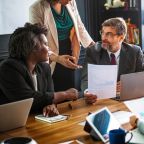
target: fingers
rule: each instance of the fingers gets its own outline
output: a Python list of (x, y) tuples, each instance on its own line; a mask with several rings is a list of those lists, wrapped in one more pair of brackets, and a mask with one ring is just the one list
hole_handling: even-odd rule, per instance
[(93, 94), (87, 93), (85, 93), (84, 96), (86, 103), (91, 104), (95, 103), (97, 100), (97, 96)]
[(62, 55), (66, 57), (65, 58), (70, 60), (74, 62), (75, 64), (76, 62), (76, 58), (72, 56), (68, 55)]
[(68, 64), (66, 64), (68, 68), (75, 69), (79, 69), (83, 67), (80, 65), (78, 65), (72, 61), (68, 59), (66, 62)]
[(67, 63), (69, 66), (75, 68), (73, 69), (78, 69), (83, 67), (81, 65), (77, 65), (77, 61), (75, 57), (67, 55), (69, 56), (67, 56), (68, 60), (67, 58)]
[(58, 115), (59, 113), (56, 107), (54, 106), (56, 105), (50, 105), (46, 106), (43, 110), (43, 115), (48, 117), (49, 115), (49, 117)]
[(132, 117), (131, 115), (129, 122), (134, 129), (137, 125), (138, 118), (134, 115)]
[(68, 100), (77, 100), (79, 95), (78, 89), (77, 91), (75, 88), (71, 88), (67, 90), (66, 91), (66, 92)]
[(75, 92), (73, 93), (78, 92), (78, 90), (74, 88), (69, 88), (69, 89), (65, 91), (70, 92)]
[(88, 99), (84, 101), (88, 104), (92, 104), (96, 102), (96, 100), (92, 99), (90, 99), (92, 100)]
[(59, 61), (58, 62), (68, 68), (73, 69), (82, 68), (82, 66), (78, 65), (77, 66), (77, 61), (75, 57), (68, 55), (62, 55), (60, 56), (59, 57)]
[(65, 66), (68, 68), (73, 69), (77, 69), (78, 67), (78, 65), (77, 65), (70, 60), (68, 59), (67, 58)]
[(88, 47), (91, 47), (95, 45), (95, 42), (93, 40)]
[(121, 82), (119, 82), (121, 81), (117, 82), (117, 90), (116, 90), (118, 94), (120, 92), (121, 86)]

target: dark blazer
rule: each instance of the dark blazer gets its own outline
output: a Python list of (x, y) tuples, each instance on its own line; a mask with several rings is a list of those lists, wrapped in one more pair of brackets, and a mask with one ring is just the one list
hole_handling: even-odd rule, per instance
[(23, 61), (18, 60), (10, 58), (9, 57), (6, 61), (2, 62), (2, 63), (0, 66), (0, 104), (24, 99), (29, 98), (34, 98), (34, 103), (33, 101), (32, 109), (33, 111), (37, 111), (42, 110), (43, 107), (49, 104), (52, 104), (54, 94), (54, 90), (53, 83), (51, 76), (51, 70), (49, 64), (45, 63), (43, 63), (37, 64), (35, 70), (37, 75), (37, 79), (38, 91), (35, 91), (32, 78), (27, 68), (27, 67)]
[[(118, 72), (118, 76), (117, 81), (121, 80), (120, 79), (120, 75), (125, 74), (132, 73), (136, 72), (143, 71), (144, 67), (143, 62), (143, 55), (142, 51), (140, 47), (135, 45), (131, 45), (126, 43), (122, 43), (122, 45), (120, 53), (119, 65)], [(86, 55), (83, 68), (82, 70), (81, 83), (81, 87), (82, 91), (88, 88), (87, 68), (87, 64), (90, 63), (88, 64), (106, 65), (110, 65), (110, 59), (108, 54), (106, 50), (100, 47), (98, 47), (92, 46), (94, 47), (87, 48)]]

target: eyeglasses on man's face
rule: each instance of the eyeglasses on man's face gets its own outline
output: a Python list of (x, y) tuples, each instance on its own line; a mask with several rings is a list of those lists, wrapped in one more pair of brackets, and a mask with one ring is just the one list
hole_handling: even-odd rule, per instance
[(104, 37), (112, 38), (117, 35), (119, 34), (115, 34), (111, 32), (108, 32), (106, 33), (101, 30), (99, 31), (101, 36), (106, 36)]

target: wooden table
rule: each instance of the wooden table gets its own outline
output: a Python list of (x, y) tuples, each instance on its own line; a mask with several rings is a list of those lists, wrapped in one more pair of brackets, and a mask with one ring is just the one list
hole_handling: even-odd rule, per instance
[[(69, 114), (71, 115), (69, 119), (67, 120), (56, 123), (51, 124), (37, 120), (35, 120), (34, 115), (30, 115), (27, 122), (26, 126), (24, 127), (13, 130), (0, 134), (0, 140), (11, 137), (23, 136), (24, 137), (30, 137), (34, 139), (39, 143), (37, 144), (56, 144), (61, 142), (65, 142), (65, 141), (77, 139), (85, 143), (86, 144), (91, 144), (95, 143), (98, 144), (102, 144), (102, 142), (100, 141), (95, 141), (90, 137), (88, 133), (87, 133), (83, 130), (83, 126), (79, 125), (79, 123), (85, 121), (85, 117), (87, 116), (88, 112), (92, 112), (104, 107), (107, 106), (110, 110), (112, 112), (120, 110), (128, 110), (126, 106), (123, 103), (109, 99), (103, 100), (98, 100), (95, 105), (87, 105), (83, 99), (80, 99), (74, 102), (67, 102), (62, 104), (60, 104), (57, 106), (61, 114)], [(72, 110), (69, 106), (69, 103), (72, 105)]]

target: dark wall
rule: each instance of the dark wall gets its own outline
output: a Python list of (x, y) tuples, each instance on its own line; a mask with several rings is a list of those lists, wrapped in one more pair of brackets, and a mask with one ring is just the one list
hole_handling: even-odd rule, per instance
[(97, 22), (95, 13), (97, 13), (96, 6), (96, 0), (76, 0), (77, 6), (82, 20), (87, 30), (93, 39), (95, 39), (95, 34), (96, 30), (94, 30), (94, 24)]
[(85, 0), (76, 0), (78, 10), (82, 20), (84, 24), (86, 24), (85, 20), (86, 22), (85, 15), (85, 10), (84, 12), (85, 8)]

